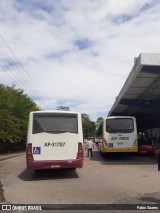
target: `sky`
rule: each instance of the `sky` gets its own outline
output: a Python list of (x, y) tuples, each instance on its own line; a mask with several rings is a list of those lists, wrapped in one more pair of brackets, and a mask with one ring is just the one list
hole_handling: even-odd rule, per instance
[(96, 121), (98, 117), (106, 117), (125, 82), (134, 64), (134, 58), (139, 56), (140, 53), (160, 53), (160, 0), (57, 0), (0, 0), (0, 83), (7, 85), (15, 85), (19, 88), (23, 89), (42, 109), (55, 109), (60, 105), (69, 107), (71, 111), (77, 111), (89, 115), (92, 120)]

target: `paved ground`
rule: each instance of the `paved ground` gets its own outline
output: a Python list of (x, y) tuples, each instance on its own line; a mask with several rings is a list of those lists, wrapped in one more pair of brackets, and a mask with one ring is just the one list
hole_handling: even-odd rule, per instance
[(122, 156), (106, 158), (101, 158), (98, 151), (96, 149), (93, 154), (93, 158), (87, 158), (85, 152), (84, 163), (84, 167), (75, 171), (57, 170), (47, 171), (43, 171), (37, 174), (32, 171), (28, 171), (26, 168), (25, 159), (25, 153), (17, 153), (5, 155), (0, 155), (0, 198), (1, 203), (19, 203), (24, 204), (28, 203), (45, 204), (138, 204), (142, 205), (145, 204), (150, 205), (154, 204), (156, 205), (160, 204), (160, 173), (158, 170), (156, 161), (153, 157), (133, 156)]

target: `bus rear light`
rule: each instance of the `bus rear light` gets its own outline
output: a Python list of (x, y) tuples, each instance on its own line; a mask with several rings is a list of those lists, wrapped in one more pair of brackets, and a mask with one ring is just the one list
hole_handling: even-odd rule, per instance
[(134, 142), (133, 146), (136, 146), (137, 144), (137, 139), (135, 139)]
[(82, 143), (78, 143), (78, 149), (77, 158), (75, 159), (79, 159), (83, 157), (83, 148)]
[(107, 141), (105, 137), (104, 139), (104, 142), (106, 147), (108, 147)]
[(33, 161), (32, 147), (32, 144), (30, 142), (27, 146), (27, 160), (32, 160)]

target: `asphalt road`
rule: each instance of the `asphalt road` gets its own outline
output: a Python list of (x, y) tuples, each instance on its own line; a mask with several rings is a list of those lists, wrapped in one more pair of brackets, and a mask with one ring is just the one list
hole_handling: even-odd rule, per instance
[(25, 157), (25, 153), (19, 153), (0, 156), (0, 203), (15, 204), (49, 204), (74, 204), (78, 204), (80, 208), (81, 204), (132, 204), (141, 205), (145, 204), (150, 205), (154, 204), (155, 205), (160, 204), (160, 172), (158, 172), (158, 168), (156, 160), (152, 157), (138, 156), (114, 156), (102, 158), (96, 148), (93, 153), (93, 158), (86, 158), (86, 151), (84, 154), (84, 167), (75, 171), (61, 170), (53, 170), (41, 171), (37, 173), (26, 169)]

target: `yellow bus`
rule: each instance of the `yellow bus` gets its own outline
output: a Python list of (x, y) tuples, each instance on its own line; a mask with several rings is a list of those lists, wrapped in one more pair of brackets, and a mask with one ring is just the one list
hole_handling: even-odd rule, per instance
[(107, 153), (111, 153), (130, 152), (134, 153), (138, 152), (138, 145), (137, 130), (136, 121), (135, 117), (127, 116), (109, 116), (111, 117), (103, 118), (103, 119), (98, 129), (98, 136), (102, 139), (99, 144), (100, 152), (102, 157)]

